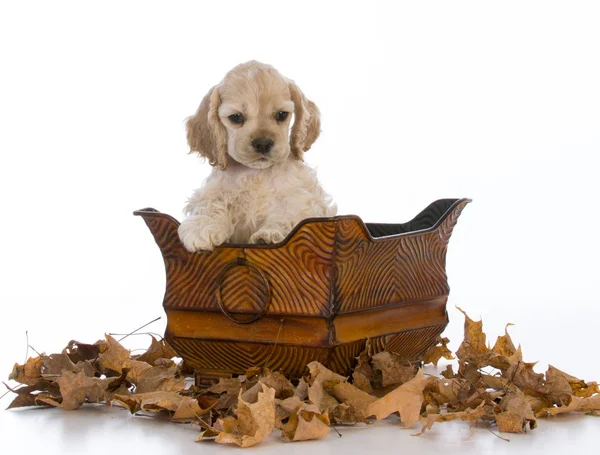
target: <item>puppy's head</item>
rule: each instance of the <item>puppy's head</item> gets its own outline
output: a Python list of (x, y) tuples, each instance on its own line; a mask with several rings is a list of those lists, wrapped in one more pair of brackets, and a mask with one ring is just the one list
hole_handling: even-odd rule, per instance
[[(306, 98), (294, 82), (285, 78), (272, 67), (255, 61), (251, 61), (236, 67), (228, 73), (220, 84), (212, 88), (202, 101), (195, 115), (187, 119), (187, 137), (191, 152), (196, 152), (208, 159), (210, 164), (220, 169), (225, 169), (231, 159), (251, 168), (263, 169), (287, 159), (291, 155), (294, 159), (302, 160), (304, 152), (309, 149), (320, 133), (320, 120), (318, 107)], [(290, 133), (290, 124), (293, 116), (294, 122)]]

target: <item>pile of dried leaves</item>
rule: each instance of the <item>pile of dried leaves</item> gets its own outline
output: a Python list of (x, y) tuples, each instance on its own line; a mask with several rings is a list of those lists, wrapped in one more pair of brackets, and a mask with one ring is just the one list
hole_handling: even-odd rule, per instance
[[(60, 354), (43, 355), (28, 359), (24, 365), (16, 365), (8, 378), (24, 385), (10, 391), (18, 394), (8, 408), (31, 406), (51, 406), (73, 411), (86, 403), (117, 404), (128, 408), (131, 413), (168, 413), (172, 421), (196, 423), (202, 430), (197, 440), (214, 439), (218, 443), (233, 443), (243, 447), (254, 446), (278, 428), (284, 441), (297, 441), (322, 438), (328, 435), (331, 425), (349, 425), (373, 422), (397, 413), (404, 427), (409, 428), (418, 422), (421, 426), (420, 435), (436, 423), (458, 419), (495, 425), (500, 432), (523, 432), (527, 426), (535, 429), (537, 418), (572, 411), (586, 412), (597, 415), (600, 410), (600, 391), (597, 383), (584, 381), (550, 366), (545, 375), (533, 372), (534, 363), (523, 362), (520, 347), (516, 349), (507, 331), (492, 348), (488, 348), (481, 321), (475, 322), (465, 314), (464, 340), (456, 353), (458, 371), (454, 372), (451, 364), (441, 373), (442, 377), (426, 376), (421, 369), (398, 361), (393, 353), (383, 352), (372, 355), (368, 348), (360, 355), (351, 379), (338, 375), (316, 362), (309, 363), (306, 376), (293, 383), (280, 373), (257, 367), (236, 378), (224, 379), (208, 388), (188, 387), (180, 366), (171, 360), (177, 355), (166, 342), (153, 339), (150, 348), (143, 355), (133, 355), (110, 336), (91, 345), (72, 341)], [(448, 340), (440, 338), (438, 343), (426, 353), (423, 363), (437, 364), (441, 358), (454, 359), (447, 346)]]

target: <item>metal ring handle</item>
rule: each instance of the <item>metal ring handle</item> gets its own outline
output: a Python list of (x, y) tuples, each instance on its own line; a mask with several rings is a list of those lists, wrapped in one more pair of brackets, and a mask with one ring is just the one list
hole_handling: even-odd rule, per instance
[[(218, 276), (216, 285), (217, 289), (216, 293), (218, 305), (225, 316), (232, 321), (239, 324), (248, 324), (256, 321), (262, 317), (266, 312), (271, 300), (271, 292), (268, 280), (262, 271), (257, 267), (247, 262), (245, 258), (238, 258), (237, 260), (232, 262), (225, 266)], [(266, 288), (267, 294), (267, 298), (263, 303), (260, 311), (250, 319), (238, 319), (227, 309), (223, 303), (221, 288), (223, 279), (228, 270), (237, 266), (246, 266), (258, 273), (262, 279)]]

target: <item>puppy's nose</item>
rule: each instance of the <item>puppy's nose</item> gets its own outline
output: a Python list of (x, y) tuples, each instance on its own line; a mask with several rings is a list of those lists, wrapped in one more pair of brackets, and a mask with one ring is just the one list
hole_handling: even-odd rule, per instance
[(260, 137), (255, 139), (251, 143), (255, 150), (257, 152), (261, 154), (265, 154), (269, 153), (274, 144), (274, 142), (272, 139), (264, 137)]

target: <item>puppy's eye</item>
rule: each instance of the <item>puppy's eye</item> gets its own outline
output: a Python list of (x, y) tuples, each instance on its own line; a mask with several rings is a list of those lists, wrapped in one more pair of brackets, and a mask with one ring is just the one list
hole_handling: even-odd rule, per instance
[(279, 111), (275, 116), (276, 121), (281, 122), (286, 120), (289, 114), (288, 112), (283, 111)]
[(228, 117), (228, 118), (232, 123), (237, 124), (242, 124), (244, 120), (244, 118), (242, 114), (237, 113), (229, 116)]

